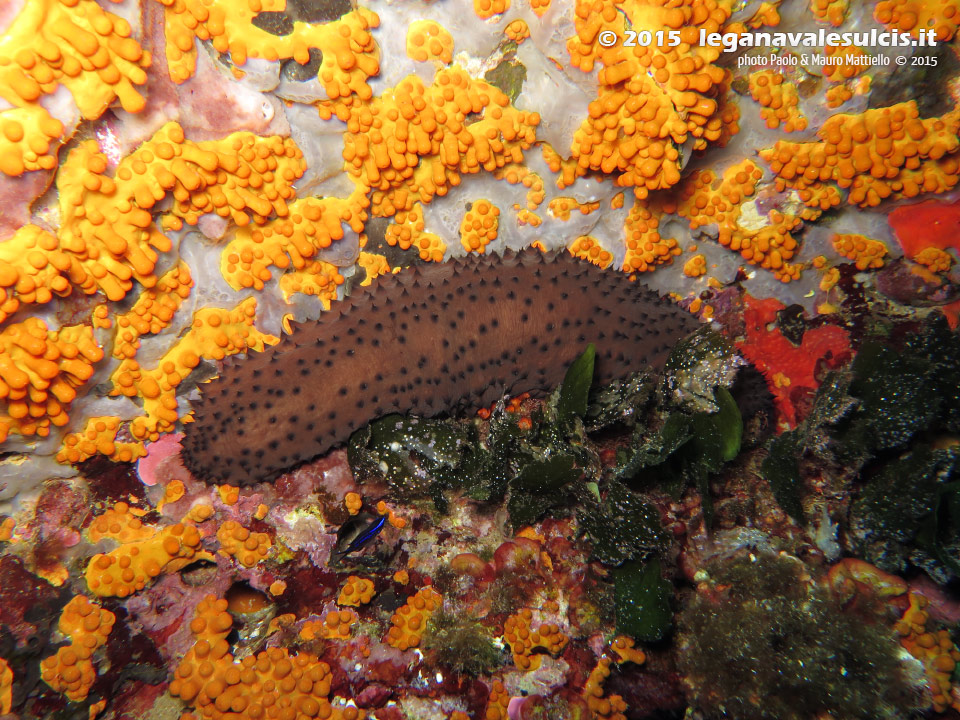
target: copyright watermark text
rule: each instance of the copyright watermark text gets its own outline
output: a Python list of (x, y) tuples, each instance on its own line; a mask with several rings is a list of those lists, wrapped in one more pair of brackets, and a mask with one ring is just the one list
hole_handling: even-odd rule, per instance
[[(805, 48), (854, 46), (864, 48), (934, 47), (937, 43), (935, 31), (931, 29), (920, 31), (917, 39), (907, 33), (873, 29), (861, 32), (829, 32), (822, 28), (817, 32), (765, 32), (743, 33), (709, 33), (703, 29), (699, 29), (699, 46), (722, 48), (723, 52), (734, 52), (741, 49), (761, 47), (768, 48)], [(621, 38), (616, 32), (605, 30), (598, 33), (597, 40), (602, 47), (612, 47), (619, 44), (625, 47), (675, 47), (685, 42), (679, 30), (660, 31), (643, 31), (626, 30)]]

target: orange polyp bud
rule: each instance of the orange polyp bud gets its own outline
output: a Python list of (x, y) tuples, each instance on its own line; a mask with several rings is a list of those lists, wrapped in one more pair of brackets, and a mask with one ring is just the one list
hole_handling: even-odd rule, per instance
[(112, 629), (115, 617), (112, 613), (91, 602), (84, 596), (78, 595), (67, 604), (61, 613), (58, 626), (60, 631), (71, 640), (71, 644), (58, 650), (57, 654), (46, 658), (41, 663), (41, 677), (53, 690), (64, 693), (71, 701), (80, 702), (84, 700), (96, 677), (94, 666), (90, 659), (93, 651), (104, 644)]

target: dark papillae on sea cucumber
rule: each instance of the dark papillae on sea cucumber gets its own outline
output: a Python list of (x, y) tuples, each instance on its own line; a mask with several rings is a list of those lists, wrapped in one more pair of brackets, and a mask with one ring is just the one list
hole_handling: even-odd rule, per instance
[(696, 330), (701, 324), (687, 312), (617, 272), (606, 271), (563, 252), (547, 253), (529, 249), (502, 255), (475, 255), (445, 263), (419, 266), (377, 278), (369, 287), (359, 287), (314, 323), (300, 326), (273, 348), (224, 365), (218, 378), (202, 386), (193, 421), (186, 426), (182, 457), (192, 474), (209, 482), (243, 485), (273, 480), (287, 470), (347, 441), (352, 433), (378, 417), (395, 412), (432, 417), (462, 407), (485, 407), (504, 395), (528, 391), (539, 397), (560, 383), (569, 364), (592, 342), (597, 347), (596, 380), (603, 383), (649, 366), (660, 367), (676, 341)]

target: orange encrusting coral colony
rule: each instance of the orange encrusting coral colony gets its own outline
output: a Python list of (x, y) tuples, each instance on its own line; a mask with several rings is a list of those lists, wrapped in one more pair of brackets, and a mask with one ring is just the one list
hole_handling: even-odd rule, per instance
[(496, 239), (498, 232), (500, 210), (487, 200), (478, 200), (464, 216), (460, 229), (461, 242), (464, 249), (471, 252), (484, 252), (488, 243)]
[(324, 617), (322, 621), (312, 621), (308, 620), (300, 630), (299, 637), (306, 640), (310, 640), (320, 637), (327, 639), (345, 640), (351, 638), (351, 627), (358, 622), (357, 613), (351, 610), (331, 610)]
[(874, 9), (874, 18), (886, 26), (910, 34), (915, 37), (923, 30), (932, 29), (938, 41), (948, 41), (953, 38), (960, 24), (960, 14), (958, 14), (956, 5), (948, 0), (937, 0), (928, 3), (905, 0), (879, 0)]
[(922, 595), (909, 593), (909, 606), (895, 628), (900, 637), (902, 646), (922, 663), (928, 678), (929, 685), (933, 698), (933, 707), (936, 712), (943, 712), (951, 707), (956, 710), (960, 710), (960, 702), (952, 692), (954, 670), (960, 658), (960, 652), (947, 630), (941, 630), (935, 633), (925, 630), (930, 615), (925, 609), (929, 604), (929, 599)]
[(109, 508), (97, 517), (86, 531), (91, 542), (96, 543), (104, 539), (114, 540), (122, 544), (145, 540), (155, 535), (155, 530), (143, 524), (141, 518), (146, 511), (131, 508), (129, 504), (124, 502), (118, 502), (114, 507)]
[(12, 707), (12, 697), (13, 673), (5, 659), (0, 658), (0, 713), (5, 714), (9, 714)]
[(236, 660), (227, 641), (234, 620), (227, 611), (227, 601), (209, 594), (197, 607), (190, 629), (196, 640), (177, 668), (170, 686), (170, 694), (183, 700), (194, 712), (186, 712), (180, 720), (196, 720), (200, 718), (245, 720), (266, 717), (313, 718), (330, 718), (334, 720), (362, 720), (367, 716), (364, 711), (329, 698), (331, 682), (331, 667), (312, 654), (303, 652), (292, 655), (288, 650), (274, 647)]
[(10, 107), (0, 111), (0, 173), (12, 176), (41, 169), (52, 170), (57, 167), (57, 151), (64, 138), (64, 124), (50, 114), (41, 101), (61, 86), (70, 90), (81, 118), (95, 120), (117, 99), (127, 112), (139, 112), (148, 102), (138, 88), (146, 82), (150, 56), (131, 35), (132, 29), (129, 22), (99, 7), (94, 0), (40, 0), (25, 5), (0, 41), (0, 95)]
[(870, 67), (863, 62), (869, 59), (869, 54), (857, 46), (848, 45), (844, 46), (828, 46), (825, 50), (825, 56), (835, 63), (825, 68), (824, 77), (834, 85), (826, 91), (826, 105), (830, 108), (837, 108), (852, 98), (856, 95), (863, 95), (868, 92), (871, 86), (871, 76), (862, 74)]
[(843, 201), (839, 193), (824, 197), (823, 192), (835, 186), (846, 191), (846, 202), (864, 207), (873, 206), (888, 198), (912, 198), (922, 193), (941, 192), (954, 188), (960, 176), (960, 140), (957, 135), (960, 124), (960, 111), (953, 111), (940, 118), (921, 119), (915, 100), (888, 107), (869, 110), (858, 116), (840, 114), (828, 119), (816, 133), (822, 142), (798, 143), (781, 141), (759, 153), (776, 175), (778, 189), (793, 188), (808, 207), (826, 209)]
[(570, 248), (571, 254), (594, 263), (603, 268), (608, 267), (613, 260), (612, 254), (603, 248), (596, 239), (589, 236), (581, 236), (574, 241)]
[(452, 63), (454, 45), (452, 37), (449, 32), (437, 23), (430, 20), (422, 20), (411, 23), (407, 31), (407, 55), (413, 59), (422, 62), (432, 59), (437, 60), (444, 64)]
[(782, 74), (768, 70), (762, 70), (751, 74), (749, 80), (751, 97), (763, 106), (761, 116), (766, 122), (768, 128), (775, 129), (782, 125), (785, 132), (803, 131), (807, 126), (807, 121), (798, 108), (799, 98), (796, 87), (793, 83), (785, 82)]
[(91, 328), (85, 325), (65, 326), (57, 330), (49, 330), (44, 322), (36, 318), (28, 318), (22, 322), (9, 325), (0, 332), (0, 396), (6, 405), (0, 413), (0, 439), (5, 440), (11, 431), (28, 436), (32, 435), (47, 436), (53, 426), (64, 426), (69, 419), (66, 410), (77, 395), (77, 390), (91, 378), (94, 372), (94, 365), (102, 359), (104, 351), (97, 345)]
[(201, 534), (194, 525), (181, 522), (161, 528), (145, 528), (125, 504), (118, 504), (95, 521), (91, 529), (91, 538), (104, 537), (120, 542), (120, 547), (107, 553), (100, 553), (90, 558), (85, 575), (88, 589), (101, 597), (127, 597), (142, 589), (164, 572), (175, 572), (200, 559), (213, 559), (212, 555), (201, 548)]
[(504, 639), (510, 645), (515, 665), (522, 670), (536, 670), (540, 665), (542, 657), (533, 653), (537, 650), (543, 650), (552, 655), (556, 655), (562, 651), (569, 639), (555, 624), (542, 623), (535, 630), (532, 625), (533, 612), (529, 609), (523, 609), (519, 613), (508, 618), (504, 627)]
[[(719, 242), (785, 283), (800, 279), (804, 265), (793, 261), (804, 224), (845, 203), (862, 206), (952, 189), (960, 175), (957, 111), (921, 119), (914, 101), (829, 118), (817, 131), (820, 142), (778, 142), (759, 151), (781, 192), (795, 191), (806, 209), (785, 205), (760, 211), (753, 199), (764, 171), (749, 159), (716, 171), (683, 172), (689, 154), (730, 143), (742, 112), (730, 99), (731, 74), (718, 47), (700, 45), (701, 32), (742, 31), (779, 21), (774, 7), (758, 12), (747, 24), (733, 21), (728, 1), (576, 0), (571, 8), (576, 34), (565, 42), (571, 68), (586, 74), (599, 67), (597, 92), (566, 149), (538, 139), (539, 113), (519, 109), (500, 88), (452, 63), (456, 34), (433, 19), (415, 20), (406, 29), (406, 52), (416, 61), (437, 63), (432, 80), (410, 75), (375, 95), (369, 81), (380, 73), (379, 14), (361, 7), (326, 23), (294, 22), (286, 35), (272, 34), (252, 21), (261, 13), (284, 12), (284, 0), (248, 3), (163, 1), (166, 69), (174, 83), (186, 83), (196, 71), (198, 40), (229, 56), (239, 78), (251, 62), (307, 61), (313, 49), (324, 50), (317, 74), (328, 98), (315, 102), (321, 118), (344, 121), (343, 168), (355, 188), (346, 197), (297, 197), (293, 186), (308, 168), (294, 141), (242, 132), (216, 140), (190, 141), (174, 121), (125, 157), (112, 161), (93, 140), (77, 143), (56, 169), (57, 147), (74, 131), (51, 116), (41, 102), (61, 85), (72, 94), (84, 119), (96, 119), (117, 99), (129, 114), (146, 108), (143, 87), (151, 61), (128, 22), (86, 0), (43, 0), (18, 14), (0, 43), (0, 94), (13, 107), (0, 111), (3, 141), (21, 149), (3, 153), (8, 176), (55, 168), (60, 215), (53, 228), (28, 222), (0, 245), (0, 320), (78, 292), (120, 302), (139, 283), (143, 294), (134, 307), (110, 319), (111, 305), (104, 305), (89, 317), (95, 327), (114, 325), (111, 340), (78, 327), (49, 328), (47, 320), (27, 318), (0, 330), (9, 340), (0, 352), (6, 386), (3, 434), (43, 435), (70, 422), (69, 408), (106, 346), (122, 364), (114, 370), (115, 394), (144, 400), (145, 417), (132, 420), (100, 414), (82, 417), (63, 438), (59, 461), (77, 462), (97, 454), (128, 461), (182, 419), (174, 399), (177, 387), (203, 359), (259, 348), (273, 337), (256, 332), (255, 298), (244, 300), (245, 330), (216, 310), (229, 342), (196, 340), (202, 351), (186, 347), (149, 372), (136, 360), (142, 334), (163, 335), (192, 290), (191, 268), (182, 261), (158, 277), (156, 264), (175, 249), (169, 235), (211, 213), (237, 226), (220, 252), (220, 271), (232, 289), (264, 291), (278, 269), (283, 299), (313, 295), (327, 308), (342, 290), (346, 275), (315, 255), (363, 231), (370, 217), (390, 217), (386, 241), (433, 261), (445, 260), (456, 247), (432, 231), (423, 209), (481, 171), (528, 187), (527, 201), (508, 208), (492, 198), (474, 197), (460, 217), (461, 248), (481, 252), (500, 242), (505, 221), (524, 229), (542, 227), (543, 178), (525, 168), (525, 152), (539, 143), (559, 188), (573, 187), (590, 173), (602, 173), (636, 196), (624, 222), (623, 251), (594, 234), (566, 244), (574, 254), (633, 273), (653, 271), (682, 255), (678, 240), (659, 236), (664, 216), (686, 217), (692, 231), (717, 225)], [(771, 69), (749, 74), (750, 90), (770, 125), (802, 131), (795, 86)], [(930, 24), (944, 40), (955, 33), (954, 12), (916, 9), (891, 0), (876, 4), (876, 20), (911, 33)], [(624, 20), (651, 33), (676, 33), (680, 42), (604, 46), (596, 40), (603, 32), (623, 33)], [(555, 221), (599, 207), (596, 200), (554, 197), (548, 202)], [(88, 348), (71, 358), (73, 340), (59, 352), (76, 372), (54, 372), (50, 341), (75, 333)], [(827, 78), (846, 93), (864, 65), (828, 67)], [(811, 4), (811, 15), (837, 26), (845, 21), (845, 4)], [(475, 13), (491, 22), (510, 15), (510, 3), (476, 3)], [(927, 252), (916, 257), (938, 272), (949, 268), (949, 258)], [(12, 338), (48, 334), (46, 349), (31, 339), (28, 352)], [(506, 23), (517, 42), (526, 38), (518, 18)], [(701, 277), (699, 261), (683, 261), (688, 278)], [(711, 173), (724, 175), (717, 194), (701, 191), (715, 183)], [(531, 6), (537, 16), (557, 9), (542, 1)], [(843, 58), (863, 53), (846, 46)]]
[[(254, 328), (256, 299), (248, 298), (232, 310), (205, 308), (196, 312), (190, 329), (163, 356), (153, 370), (142, 368), (135, 359), (127, 358), (121, 361), (111, 377), (113, 383), (112, 396), (142, 397), (144, 415), (133, 419), (129, 425), (129, 431), (136, 441), (157, 440), (161, 433), (172, 431), (179, 417), (176, 396), (177, 388), (202, 359), (222, 360), (226, 356), (250, 350), (262, 350), (265, 344), (275, 344), (278, 338), (261, 333)], [(66, 452), (71, 452), (70, 435), (65, 443)]]
[(355, 607), (369, 603), (375, 593), (372, 580), (351, 575), (347, 579), (340, 593), (337, 601), (339, 605), (353, 606)]
[(630, 638), (621, 635), (611, 643), (608, 653), (600, 658), (588, 678), (583, 690), (589, 709), (598, 720), (626, 720), (623, 711), (627, 710), (627, 706), (620, 695), (605, 695), (603, 685), (611, 673), (611, 665), (627, 662), (638, 664), (643, 664), (647, 658), (643, 652), (634, 648), (634, 641)]
[[(402, 210), (410, 210), (416, 201), (427, 203), (437, 196), (446, 195), (450, 188), (460, 184), (462, 175), (496, 170), (510, 162), (523, 163), (523, 151), (532, 147), (539, 118), (538, 113), (525, 113), (514, 108), (505, 94), (485, 81), (475, 79), (458, 66), (439, 70), (430, 86), (413, 76), (406, 78), (394, 89), (364, 105), (330, 102), (320, 103), (321, 117), (336, 116), (347, 123), (343, 154), (345, 169), (365, 196), (371, 191), (371, 211), (375, 216), (389, 217)], [(482, 116), (465, 125), (466, 116), (476, 114)]]
[(846, 14), (849, 7), (848, 0), (811, 0), (810, 8), (816, 19), (828, 22), (834, 27), (840, 27), (846, 18)]
[(217, 532), (217, 538), (220, 543), (220, 553), (225, 556), (234, 557), (243, 566), (249, 568), (266, 558), (272, 545), (270, 538), (266, 533), (252, 532), (235, 521), (228, 520), (221, 525)]
[(437, 234), (424, 232), (423, 211), (421, 203), (415, 203), (410, 209), (398, 211), (385, 232), (385, 241), (392, 246), (399, 246), (403, 251), (414, 247), (422, 260), (442, 261), (447, 247)]
[(377, 14), (361, 8), (347, 14), (339, 21), (322, 24), (294, 24), (293, 32), (283, 36), (273, 35), (250, 22), (260, 13), (284, 10), (286, 6), (285, 0), (272, 0), (248, 2), (221, 0), (200, 3), (183, 0), (157, 0), (165, 6), (166, 56), (171, 79), (179, 83), (190, 79), (196, 68), (196, 39), (208, 40), (217, 52), (229, 52), (234, 63), (242, 67), (249, 58), (272, 61), (293, 58), (304, 64), (309, 60), (309, 50), (322, 48), (324, 57), (318, 74), (330, 98), (346, 97), (357, 93), (362, 99), (369, 99), (372, 91), (366, 81), (379, 71), (379, 52), (370, 30), (379, 26)]
[(69, 645), (59, 648), (56, 654), (45, 658), (41, 664), (41, 675), (45, 683), (58, 692), (64, 693), (70, 700), (81, 701), (85, 699), (95, 679), (96, 673), (91, 657), (96, 650), (105, 644), (115, 622), (115, 614), (89, 601), (84, 595), (78, 595), (65, 605), (59, 619), (58, 628), (61, 634), (71, 641)]
[[(55, 238), (28, 224), (3, 246), (5, 255), (0, 261), (0, 279), (7, 296), (0, 319), (8, 318), (23, 302), (44, 303), (52, 297), (34, 290), (40, 282), (48, 286), (55, 295), (65, 296), (75, 287), (85, 294), (101, 293), (110, 301), (121, 301), (136, 281), (148, 289), (158, 283), (154, 271), (159, 253), (171, 250), (171, 241), (155, 226), (151, 210), (169, 194), (175, 200), (163, 220), (164, 229), (180, 229), (183, 220), (194, 226), (202, 214), (213, 213), (242, 225), (264, 223), (271, 214), (287, 215), (286, 200), (295, 197), (291, 183), (304, 172), (303, 156), (292, 142), (278, 137), (263, 140), (249, 133), (237, 133), (217, 142), (187, 142), (180, 125), (170, 122), (119, 164), (114, 173), (108, 173), (109, 163), (94, 141), (84, 142), (71, 151), (57, 173), (61, 229)], [(21, 297), (20, 286), (28, 289)]]
[(411, 648), (416, 648), (419, 644), (427, 622), (434, 611), (438, 609), (442, 603), (442, 597), (431, 586), (422, 589), (408, 599), (407, 603), (400, 607), (390, 620), (392, 624), (385, 640), (388, 644), (402, 651)]
[[(589, 105), (590, 118), (584, 121), (575, 135), (571, 150), (578, 162), (577, 175), (584, 175), (589, 169), (614, 174), (616, 185), (633, 188), (637, 198), (646, 198), (650, 191), (672, 187), (680, 181), (680, 147), (690, 138), (694, 149), (702, 149), (723, 137), (719, 98), (727, 71), (713, 64), (720, 57), (720, 49), (698, 45), (700, 32), (715, 33), (721, 29), (730, 16), (730, 9), (712, 0), (696, 0), (669, 5), (639, 0), (577, 0), (575, 9), (577, 36), (567, 41), (572, 65), (588, 73), (598, 61), (604, 66), (599, 72), (599, 97)], [(622, 13), (635, 25), (652, 30), (679, 32), (681, 43), (674, 48), (660, 46), (627, 48), (618, 43), (607, 49), (595, 41), (601, 31), (623, 32)]]
[(832, 244), (835, 250), (842, 256), (855, 262), (856, 266), (859, 270), (873, 269), (882, 267), (884, 263), (884, 257), (889, 253), (885, 243), (857, 234), (837, 234), (832, 239)]

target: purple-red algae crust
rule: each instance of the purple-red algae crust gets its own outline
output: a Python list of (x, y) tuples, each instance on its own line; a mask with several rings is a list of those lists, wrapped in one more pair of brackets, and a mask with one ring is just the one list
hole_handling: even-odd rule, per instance
[(607, 272), (563, 252), (545, 253), (530, 249), (497, 256), (474, 256), (379, 277), (369, 288), (360, 287), (311, 326), (302, 326), (277, 346), (224, 366), (219, 378), (202, 387), (202, 398), (194, 405), (195, 421), (187, 426), (183, 446), (183, 461), (193, 474), (208, 481), (243, 485), (272, 480), (289, 468), (327, 452), (371, 420), (393, 412), (433, 416), (462, 405), (485, 406), (506, 394), (529, 390), (538, 396), (560, 383), (567, 367), (590, 342), (597, 346), (597, 381), (603, 383), (648, 365), (661, 366), (674, 343), (700, 326), (691, 315), (622, 275)]

